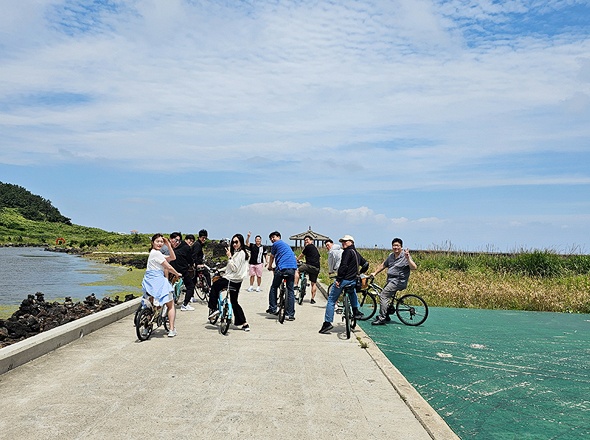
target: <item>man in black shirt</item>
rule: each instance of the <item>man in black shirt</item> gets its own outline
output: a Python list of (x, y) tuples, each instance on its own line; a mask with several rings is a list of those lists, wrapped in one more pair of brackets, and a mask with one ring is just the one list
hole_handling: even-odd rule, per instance
[(191, 311), (195, 309), (189, 304), (192, 297), (193, 297), (195, 285), (189, 273), (189, 268), (193, 266), (193, 261), (191, 253), (191, 248), (187, 242), (182, 240), (182, 236), (180, 232), (175, 232), (170, 235), (170, 241), (177, 259), (170, 262), (170, 263), (182, 276), (186, 290), (184, 301), (180, 311)]
[(199, 236), (197, 241), (193, 244), (191, 248), (192, 254), (192, 258), (195, 265), (195, 276), (193, 281), (195, 281), (200, 271), (202, 272), (206, 279), (208, 286), (211, 287), (211, 280), (209, 271), (204, 267), (204, 259), (203, 244), (207, 241), (208, 235), (207, 230), (203, 229), (199, 231)]
[(305, 246), (301, 254), (299, 255), (298, 260), (305, 256), (306, 262), (300, 265), (295, 274), (295, 290), (299, 289), (300, 272), (305, 272), (308, 274), (311, 285), (312, 298), (311, 299), (311, 304), (315, 304), (315, 297), (317, 288), (316, 285), (317, 280), (320, 269), (320, 255), (318, 250), (313, 243), (313, 238), (309, 235), (304, 236), (304, 242)]

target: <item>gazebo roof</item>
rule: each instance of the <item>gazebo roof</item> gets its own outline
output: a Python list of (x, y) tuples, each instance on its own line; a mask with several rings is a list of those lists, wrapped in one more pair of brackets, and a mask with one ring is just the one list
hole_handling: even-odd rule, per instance
[(303, 240), (305, 236), (309, 235), (310, 236), (311, 236), (314, 241), (324, 241), (328, 239), (329, 239), (329, 237), (318, 233), (313, 231), (312, 232), (311, 226), (309, 226), (309, 230), (289, 237), (290, 240)]

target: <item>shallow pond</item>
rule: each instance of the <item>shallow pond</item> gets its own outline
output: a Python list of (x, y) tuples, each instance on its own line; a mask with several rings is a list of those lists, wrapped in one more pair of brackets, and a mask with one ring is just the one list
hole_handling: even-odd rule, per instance
[(62, 299), (68, 296), (75, 300), (80, 300), (93, 293), (99, 298), (116, 292), (133, 291), (140, 292), (140, 284), (136, 287), (123, 286), (116, 279), (126, 274), (127, 268), (113, 265), (109, 265), (78, 256), (69, 254), (46, 251), (42, 248), (20, 248), (0, 247), (0, 305), (7, 306), (20, 304), (27, 295), (42, 292), (47, 300)]

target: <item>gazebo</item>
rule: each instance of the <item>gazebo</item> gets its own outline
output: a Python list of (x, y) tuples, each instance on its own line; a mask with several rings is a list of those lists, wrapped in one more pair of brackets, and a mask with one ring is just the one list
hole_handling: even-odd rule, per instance
[(295, 248), (304, 247), (304, 237), (308, 235), (312, 237), (313, 243), (316, 247), (322, 247), (325, 240), (330, 238), (326, 236), (313, 231), (309, 225), (309, 230), (295, 235), (290, 236), (289, 239), (295, 241)]

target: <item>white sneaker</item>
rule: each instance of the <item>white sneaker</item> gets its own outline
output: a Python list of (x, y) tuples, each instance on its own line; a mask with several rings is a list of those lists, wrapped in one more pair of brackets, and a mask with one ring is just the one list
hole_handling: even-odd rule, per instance
[(259, 285), (256, 289), (256, 292), (260, 292), (260, 288)]
[(181, 307), (181, 311), (191, 311), (196, 310), (193, 307), (188, 304), (186, 305), (182, 305)]
[(254, 291), (253, 290), (253, 286), (250, 286), (247, 291), (250, 292)]
[(170, 330), (168, 334), (168, 338), (169, 337), (171, 338), (176, 336), (177, 335), (177, 331), (174, 329), (175, 330)]
[(190, 301), (192, 303), (198, 302), (196, 301), (198, 300), (194, 297), (192, 297)]
[(218, 309), (212, 311), (211, 312), (208, 317), (208, 319), (211, 319), (216, 317), (220, 313)]

